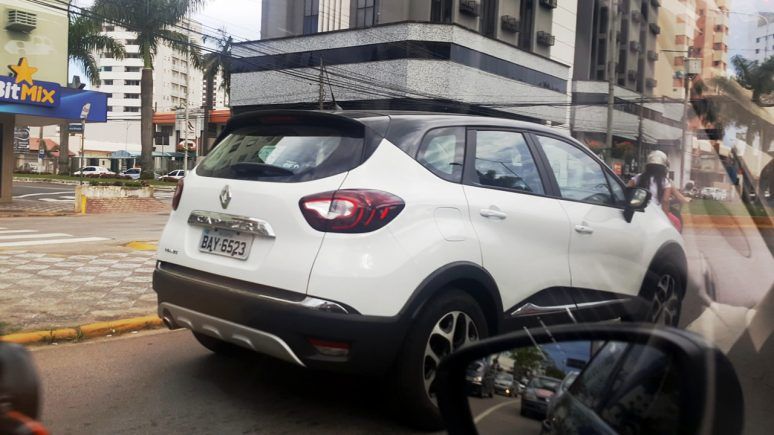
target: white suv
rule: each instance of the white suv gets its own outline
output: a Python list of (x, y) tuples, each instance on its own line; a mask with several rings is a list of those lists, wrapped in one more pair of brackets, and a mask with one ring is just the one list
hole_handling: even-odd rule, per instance
[(437, 427), (439, 420), (433, 403), (435, 369), (440, 359), (465, 343), (525, 326), (623, 318), (677, 324), (686, 282), (686, 260), (681, 237), (657, 205), (647, 205), (648, 191), (628, 188), (591, 152), (572, 138), (544, 126), (504, 119), (438, 114), (279, 111), (250, 113), (233, 117), (208, 157), (178, 185), (170, 218), (160, 241), (154, 281), (159, 313), (170, 328), (188, 327), (203, 345), (216, 352), (228, 352), (238, 345), (310, 368), (394, 376), (409, 416), (423, 427)]

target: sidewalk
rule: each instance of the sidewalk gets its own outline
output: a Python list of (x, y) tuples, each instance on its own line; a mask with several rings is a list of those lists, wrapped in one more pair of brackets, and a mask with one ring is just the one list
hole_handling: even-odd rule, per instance
[(50, 202), (26, 199), (14, 199), (9, 203), (0, 203), (0, 217), (16, 217), (39, 216), (62, 216), (74, 214), (74, 206), (73, 202)]
[(156, 296), (151, 287), (152, 274), (155, 263), (155, 251), (139, 251), (123, 248), (117, 252), (56, 254), (33, 252), (25, 250), (0, 250), (0, 322), (6, 334), (19, 331), (40, 330), (154, 314), (156, 310)]

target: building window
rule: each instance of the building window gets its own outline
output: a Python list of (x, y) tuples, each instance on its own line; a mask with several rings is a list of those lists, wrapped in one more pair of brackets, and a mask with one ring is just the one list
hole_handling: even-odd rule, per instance
[(760, 41), (760, 37), (756, 38), (756, 43), (759, 43)]
[(124, 94), (124, 98), (127, 99), (139, 99), (140, 95), (135, 93), (126, 93), (128, 94)]
[(103, 72), (111, 72), (113, 70), (112, 66), (103, 66), (102, 69)]
[(112, 112), (113, 111), (113, 107), (111, 106), (107, 106), (106, 110), (109, 112)]
[(140, 85), (140, 81), (138, 80), (125, 80), (124, 83), (127, 86), (138, 86)]
[(431, 22), (452, 23), (452, 0), (432, 0), (431, 9)]
[(318, 29), (319, 13), (319, 0), (304, 0), (304, 10), (303, 33), (305, 35), (317, 33)]
[(498, 16), (497, 9), (498, 9), (497, 0), (482, 0), (481, 5), (481, 19), (480, 32), (485, 36), (492, 37), (496, 37), (496, 25)]
[(139, 67), (126, 67), (126, 72), (140, 72), (141, 68)]
[(113, 85), (113, 80), (103, 80), (102, 83), (104, 86), (108, 86)]
[(375, 17), (376, 9), (375, 4), (376, 0), (357, 0), (356, 24), (357, 28), (370, 27), (377, 23)]
[(140, 107), (125, 107), (124, 110), (124, 112), (139, 112)]
[(755, 49), (755, 54), (759, 54), (760, 50), (761, 49)]
[(109, 26), (105, 25), (107, 26), (103, 26), (103, 31), (107, 32), (111, 32), (115, 30), (115, 27), (111, 25)]
[(138, 53), (127, 53), (125, 57), (129, 59), (138, 59), (140, 58), (140, 54)]

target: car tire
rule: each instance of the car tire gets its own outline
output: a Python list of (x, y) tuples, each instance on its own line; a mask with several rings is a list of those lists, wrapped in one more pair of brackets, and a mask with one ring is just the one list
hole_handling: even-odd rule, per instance
[(680, 317), (686, 285), (684, 275), (674, 261), (666, 259), (648, 271), (644, 280), (640, 296), (649, 304), (644, 321), (651, 323), (675, 327), (679, 326)]
[(210, 336), (208, 335), (192, 331), (193, 335), (200, 344), (212, 352), (219, 355), (230, 356), (237, 354), (244, 350), (238, 346)]
[[(400, 389), (395, 396), (401, 416), (406, 423), (420, 429), (433, 431), (443, 429), (443, 422), (432, 393), (433, 382), (438, 360), (467, 343), (487, 337), (489, 333), (485, 317), (479, 305), (470, 295), (459, 289), (448, 289), (441, 294), (428, 301), (417, 316), (408, 332), (393, 373), (394, 380), (393, 385)], [(452, 339), (433, 332), (436, 326), (451, 334)], [(485, 393), (482, 387), (478, 393), (482, 398)], [(431, 389), (428, 393), (426, 385)], [(432, 352), (431, 356), (425, 351)]]

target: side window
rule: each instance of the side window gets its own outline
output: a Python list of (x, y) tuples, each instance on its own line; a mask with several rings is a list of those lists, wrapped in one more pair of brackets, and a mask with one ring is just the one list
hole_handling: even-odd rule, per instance
[(567, 199), (598, 204), (615, 204), (605, 174), (599, 163), (575, 146), (567, 142), (550, 137), (537, 135), (538, 140), (547, 157), (557, 182), (562, 197)]
[(621, 184), (611, 175), (607, 172), (604, 172), (606, 176), (612, 192), (613, 200), (615, 204), (623, 204), (625, 201), (625, 193), (623, 188)]
[(583, 371), (576, 379), (568, 390), (575, 398), (588, 407), (595, 410), (604, 398), (611, 375), (614, 371), (618, 362), (626, 350), (627, 344), (619, 342), (607, 342), (597, 353)]
[(476, 131), (475, 172), (474, 180), (480, 185), (504, 188), (543, 195), (544, 191), (538, 170), (523, 134), (515, 132), (503, 131)]
[(465, 139), (465, 128), (461, 127), (453, 127), (451, 128), (442, 128), (429, 131), (424, 138), (417, 153), (417, 161), (427, 168), (436, 175), (448, 181), (460, 182), (461, 180), (464, 157)]
[(654, 348), (641, 345), (633, 345), (625, 357), (618, 372), (613, 378), (611, 388), (599, 413), (600, 417), (619, 433), (647, 433), (678, 434), (680, 410), (679, 402), (680, 380), (670, 356)]

